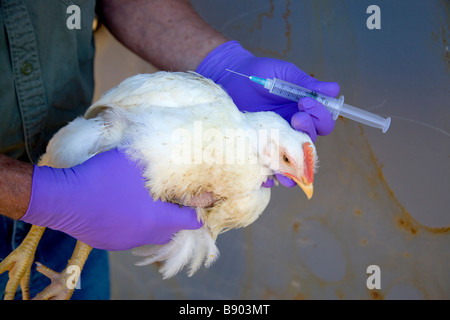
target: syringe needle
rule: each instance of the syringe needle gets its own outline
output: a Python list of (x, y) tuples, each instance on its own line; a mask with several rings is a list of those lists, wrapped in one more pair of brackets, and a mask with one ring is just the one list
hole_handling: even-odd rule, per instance
[(250, 76), (245, 75), (241, 73), (228, 69), (225, 69), (225, 70), (241, 76), (248, 78), (250, 78)]

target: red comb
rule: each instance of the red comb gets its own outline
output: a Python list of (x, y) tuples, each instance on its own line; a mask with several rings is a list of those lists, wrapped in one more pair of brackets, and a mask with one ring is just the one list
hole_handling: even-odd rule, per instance
[(308, 183), (312, 183), (314, 178), (314, 161), (313, 150), (309, 142), (305, 142), (302, 147), (303, 147), (304, 159), (305, 167), (304, 176), (307, 182)]

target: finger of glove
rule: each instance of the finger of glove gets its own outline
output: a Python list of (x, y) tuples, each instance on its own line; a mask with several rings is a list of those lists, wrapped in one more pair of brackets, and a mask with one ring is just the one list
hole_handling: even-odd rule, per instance
[(316, 126), (314, 123), (312, 116), (306, 112), (301, 111), (294, 114), (291, 119), (291, 126), (295, 129), (304, 133), (308, 134), (313, 142), (315, 141), (317, 137), (317, 133)]
[[(152, 210), (152, 215), (148, 217), (148, 221), (142, 220), (141, 224), (147, 224), (147, 238), (146, 242), (149, 244), (164, 244), (170, 241), (175, 233), (181, 230), (193, 230), (202, 227), (202, 222), (197, 219), (197, 215), (195, 209), (188, 207), (183, 207), (177, 204), (157, 200), (153, 202), (151, 210)], [(143, 243), (139, 243), (138, 246), (143, 245)], [(145, 242), (145, 240), (140, 240), (141, 242)]]
[(191, 230), (200, 228), (203, 224), (197, 219), (197, 215), (195, 209), (190, 207), (185, 206), (181, 206), (178, 204), (173, 203), (165, 202), (159, 200), (154, 203), (152, 210), (157, 210), (162, 213), (160, 215), (162, 221), (160, 221), (161, 224), (170, 226), (176, 229), (187, 229)]
[(291, 188), (295, 186), (296, 184), (293, 180), (281, 174), (277, 174), (275, 175), (278, 181), (284, 186), (288, 188)]
[(335, 97), (337, 96), (340, 90), (340, 85), (336, 82), (327, 82), (315, 80), (310, 83), (308, 89), (310, 89), (320, 93), (328, 96)]
[(334, 128), (334, 121), (330, 112), (322, 104), (315, 100), (311, 98), (305, 98), (300, 100), (298, 106), (300, 111), (304, 111), (310, 115), (316, 131), (318, 135), (322, 135), (322, 136), (330, 134)]
[(280, 78), (298, 85), (308, 89), (313, 90), (322, 94), (334, 97), (339, 93), (340, 89), (338, 82), (330, 82), (320, 81), (301, 70), (294, 65), (284, 64), (286, 65), (285, 78)]
[(262, 187), (269, 188), (273, 187), (274, 186), (274, 182), (272, 178), (269, 177), (266, 181), (262, 183)]
[[(334, 121), (331, 114), (322, 104), (311, 98), (305, 98), (300, 100), (298, 106), (300, 111), (306, 111), (311, 117), (312, 122), (304, 115), (294, 114), (291, 120), (291, 125), (298, 130), (308, 133), (314, 142), (316, 139), (317, 135), (329, 135), (334, 128)], [(339, 93), (340, 89), (338, 82), (329, 82), (319, 81), (299, 69), (296, 69), (294, 78), (297, 84), (304, 87), (326, 95), (334, 97)]]

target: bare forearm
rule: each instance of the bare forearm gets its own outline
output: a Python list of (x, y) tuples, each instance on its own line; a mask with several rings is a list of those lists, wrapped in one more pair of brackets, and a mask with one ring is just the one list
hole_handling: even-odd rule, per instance
[(228, 40), (227, 38), (207, 24), (195, 11), (188, 0), (137, 0), (131, 1), (107, 0), (101, 2), (100, 13), (107, 27), (116, 38), (131, 50), (146, 60), (162, 70), (177, 71), (195, 70), (206, 55), (215, 48)]
[(31, 194), (31, 190), (33, 171), (33, 165), (13, 159), (2, 154), (0, 154), (0, 214), (15, 219), (19, 219), (24, 215), (27, 210)]

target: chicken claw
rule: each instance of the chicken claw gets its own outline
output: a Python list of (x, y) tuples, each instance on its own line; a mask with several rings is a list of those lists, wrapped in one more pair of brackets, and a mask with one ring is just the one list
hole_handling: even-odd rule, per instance
[(64, 270), (60, 273), (54, 271), (49, 268), (37, 262), (36, 270), (51, 279), (51, 284), (33, 298), (33, 300), (69, 300), (72, 295), (84, 264), (88, 257), (92, 248), (86, 244), (78, 241), (72, 256)]
[(20, 283), (23, 300), (29, 300), (29, 283), (31, 266), (33, 262), (37, 246), (45, 229), (45, 227), (32, 226), (29, 232), (21, 244), (0, 263), (0, 274), (8, 270), (9, 272), (9, 279), (5, 289), (5, 293), (4, 300), (13, 300), (17, 289)]
[(37, 262), (36, 263), (37, 265), (36, 270), (51, 279), (51, 284), (45, 288), (42, 292), (38, 293), (32, 300), (69, 300), (73, 293), (75, 285), (72, 286), (73, 282), (78, 280), (78, 275), (72, 273), (67, 270), (67, 266), (61, 273), (56, 272), (49, 268)]

